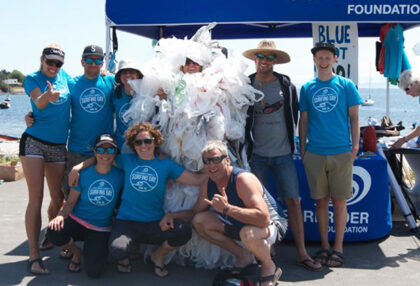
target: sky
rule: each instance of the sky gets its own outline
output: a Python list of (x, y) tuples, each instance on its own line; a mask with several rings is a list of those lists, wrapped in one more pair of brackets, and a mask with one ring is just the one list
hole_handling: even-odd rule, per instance
[[(80, 61), (83, 48), (90, 44), (96, 44), (101, 46), (105, 49), (105, 0), (73, 0), (69, 1), (53, 0), (1, 0), (0, 19), (0, 70), (5, 69), (9, 71), (16, 69), (26, 74), (36, 71), (39, 67), (41, 51), (48, 43), (56, 43), (63, 47), (66, 54), (64, 69), (71, 75), (75, 76), (83, 73)], [(274, 39), (278, 48), (287, 52), (291, 58), (291, 63), (276, 65), (275, 70), (289, 75), (297, 87), (314, 77), (313, 70), (312, 57), (310, 50), (313, 44), (311, 38), (294, 39)], [(385, 87), (385, 78), (376, 71), (374, 66), (375, 56), (375, 42), (379, 38), (360, 38), (359, 43), (359, 87), (369, 87), (369, 77), (371, 77), (371, 87)], [(152, 40), (127, 33), (118, 32), (119, 49), (116, 59), (135, 59), (139, 61), (141, 67), (153, 56)], [(405, 49), (414, 73), (420, 75), (420, 56), (416, 56), (412, 49), (415, 44), (420, 41), (420, 27), (405, 31)], [(241, 53), (247, 49), (256, 48), (260, 40), (230, 40), (228, 41), (220, 41), (222, 45)], [(252, 73), (255, 68), (252, 62), (244, 58), (249, 65), (247, 72)]]

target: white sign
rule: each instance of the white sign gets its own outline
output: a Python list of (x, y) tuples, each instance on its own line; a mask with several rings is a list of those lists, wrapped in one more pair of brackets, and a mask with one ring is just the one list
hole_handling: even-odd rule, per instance
[[(314, 44), (318, 42), (326, 42), (333, 43), (336, 47), (336, 51), (338, 59), (336, 64), (334, 66), (335, 73), (344, 77), (349, 78), (358, 86), (358, 32), (357, 23), (316, 23), (312, 25), (313, 40)], [(316, 71), (315, 67), (315, 76), (317, 76)]]

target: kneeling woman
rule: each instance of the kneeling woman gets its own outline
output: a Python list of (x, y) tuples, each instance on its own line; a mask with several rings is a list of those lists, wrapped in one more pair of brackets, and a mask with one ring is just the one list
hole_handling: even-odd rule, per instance
[(112, 220), (112, 216), (118, 197), (123, 185), (123, 172), (112, 166), (117, 149), (116, 141), (109, 134), (103, 134), (98, 137), (95, 143), (94, 152), (96, 164), (85, 169), (80, 174), (78, 186), (72, 186), (68, 199), (59, 213), (49, 224), (48, 238), (56, 245), (69, 250), (73, 255), (68, 266), (68, 270), (74, 272), (80, 271), (81, 267), (81, 250), (73, 241), (84, 241), (83, 257), (86, 271), (89, 277), (98, 277), (106, 261), (108, 253), (108, 241), (111, 229)]
[[(191, 210), (180, 211), (172, 213), (164, 213), (163, 205), (167, 182), (171, 179), (183, 184), (200, 185), (206, 178), (206, 174), (194, 174), (186, 170), (175, 162), (167, 158), (161, 160), (157, 154), (157, 147), (163, 143), (162, 133), (149, 122), (143, 122), (129, 128), (125, 133), (126, 143), (133, 150), (134, 154), (122, 154), (117, 156), (115, 160), (118, 167), (123, 169), (125, 174), (124, 187), (121, 198), (121, 204), (110, 236), (109, 249), (111, 259), (118, 262), (117, 269), (121, 272), (131, 272), (129, 257), (135, 255), (140, 243), (159, 245), (151, 254), (150, 260), (154, 267), (154, 273), (159, 277), (164, 277), (168, 275), (168, 271), (164, 267), (164, 256), (172, 250), (185, 244), (191, 238), (192, 232), (191, 225), (185, 221), (191, 219)], [(72, 173), (89, 164), (88, 160), (74, 167)]]

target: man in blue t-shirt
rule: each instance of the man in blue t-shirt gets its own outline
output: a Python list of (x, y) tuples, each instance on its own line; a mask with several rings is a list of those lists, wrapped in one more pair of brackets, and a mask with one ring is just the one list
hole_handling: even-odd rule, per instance
[(114, 84), (114, 76), (110, 75), (104, 76), (99, 74), (103, 65), (104, 55), (102, 48), (95, 45), (89, 45), (84, 48), (81, 63), (84, 69), (84, 74), (76, 77), (69, 81), (69, 86), (71, 101), (71, 113), (70, 132), (68, 142), (68, 147), (65, 176), (63, 180), (63, 191), (66, 197), (69, 191), (67, 180), (68, 174), (73, 166), (85, 160), (93, 155), (93, 143), (98, 134), (108, 133), (113, 134), (113, 114), (111, 100)]
[[(319, 76), (303, 85), (300, 92), (300, 114), (299, 128), (300, 150), (312, 198), (316, 201), (316, 214), (321, 240), (321, 249), (315, 254), (315, 259), (329, 267), (341, 267), (344, 261), (343, 250), (343, 243), (347, 214), (346, 200), (352, 196), (352, 174), (353, 162), (358, 152), (360, 134), (358, 109), (362, 100), (353, 82), (333, 73), (333, 64), (337, 61), (336, 48), (332, 43), (317, 43), (311, 51)], [(332, 201), (334, 213), (335, 241), (331, 251), (328, 239), (329, 207), (330, 196)]]

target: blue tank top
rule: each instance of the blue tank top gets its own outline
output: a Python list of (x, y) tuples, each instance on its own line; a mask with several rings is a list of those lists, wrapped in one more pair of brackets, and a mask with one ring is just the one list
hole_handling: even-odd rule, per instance
[[(239, 197), (237, 193), (236, 184), (237, 177), (240, 173), (248, 171), (238, 168), (234, 167), (232, 172), (225, 190), (226, 194), (228, 198), (228, 204), (236, 206), (243, 208), (245, 208), (245, 204), (243, 202)], [(209, 200), (211, 200), (215, 194), (220, 194), (214, 181), (209, 179), (207, 187), (207, 195)], [(223, 219), (229, 222), (233, 225), (240, 227), (244, 226), (245, 224), (236, 220), (231, 217), (226, 215)]]

